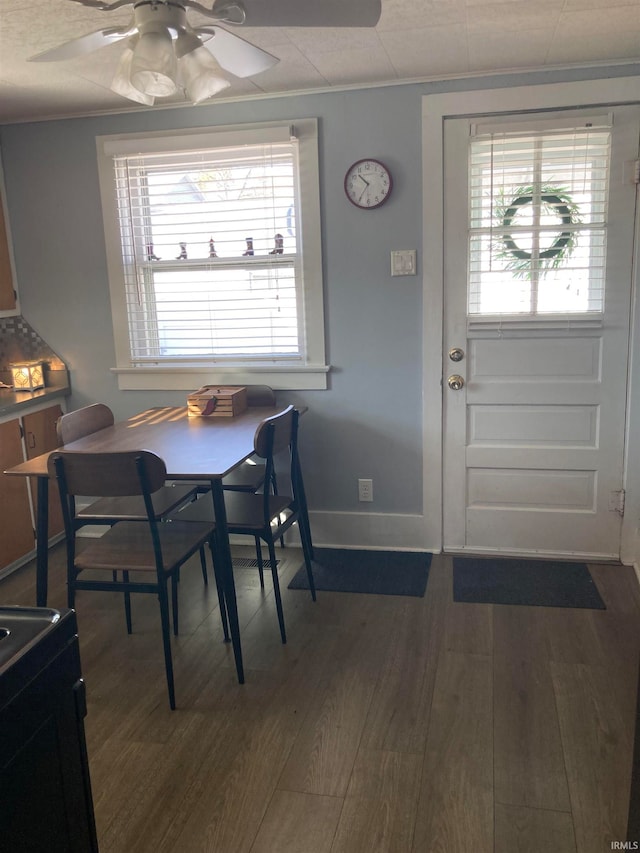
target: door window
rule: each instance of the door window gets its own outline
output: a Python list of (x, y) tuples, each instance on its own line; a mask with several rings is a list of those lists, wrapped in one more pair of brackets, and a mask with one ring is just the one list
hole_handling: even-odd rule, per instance
[(476, 127), (470, 140), (468, 311), (469, 316), (603, 313), (606, 242), (607, 198), (611, 128), (604, 120), (586, 121), (578, 127), (560, 127), (532, 130), (522, 126)]

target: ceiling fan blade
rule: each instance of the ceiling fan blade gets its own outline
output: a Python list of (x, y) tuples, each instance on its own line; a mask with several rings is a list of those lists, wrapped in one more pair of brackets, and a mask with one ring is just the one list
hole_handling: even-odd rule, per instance
[(193, 30), (198, 34), (204, 34), (211, 37), (202, 40), (204, 45), (214, 57), (222, 68), (238, 77), (244, 78), (260, 73), (275, 65), (280, 59), (257, 47), (234, 33), (229, 32), (219, 27), (200, 27)]
[(229, 23), (237, 22), (237, 15), (232, 10), (239, 7), (244, 10), (245, 16), (243, 25), (249, 27), (374, 27), (378, 23), (381, 12), (381, 0), (314, 0), (236, 0), (218, 0), (211, 11), (223, 21), (225, 8), (230, 10)]
[(112, 27), (90, 33), (62, 44), (56, 47), (31, 57), (28, 61), (38, 62), (61, 61), (70, 59), (96, 50), (135, 33), (135, 28), (128, 27), (124, 29), (117, 27)]

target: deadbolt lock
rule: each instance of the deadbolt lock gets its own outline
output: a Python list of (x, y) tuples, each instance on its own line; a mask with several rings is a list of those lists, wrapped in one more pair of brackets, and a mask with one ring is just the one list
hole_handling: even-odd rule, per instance
[(448, 377), (447, 382), (450, 389), (456, 391), (461, 389), (464, 385), (464, 380), (462, 376), (455, 374)]
[(455, 362), (459, 362), (463, 360), (464, 356), (464, 352), (461, 348), (455, 347), (450, 349), (448, 354), (451, 361)]

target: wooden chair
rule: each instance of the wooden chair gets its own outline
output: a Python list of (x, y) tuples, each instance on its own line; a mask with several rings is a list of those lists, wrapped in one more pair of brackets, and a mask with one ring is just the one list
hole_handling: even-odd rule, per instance
[[(77, 518), (86, 525), (110, 525), (123, 520), (136, 520), (147, 521), (146, 508), (141, 497), (117, 496), (96, 501), (78, 511)], [(57, 436), (60, 443), (65, 446), (70, 443), (114, 424), (114, 416), (109, 407), (101, 403), (96, 403), (62, 415), (56, 425)], [(196, 498), (198, 489), (194, 484), (188, 485), (165, 485), (153, 495), (153, 504), (156, 519), (164, 518), (176, 511), (179, 506)]]
[[(261, 494), (229, 491), (225, 496), (228, 530), (230, 534), (250, 535), (267, 543), (274, 593), (282, 642), (287, 642), (275, 554), (275, 540), (281, 537), (294, 523), (298, 524), (312, 600), (317, 600), (312, 567), (312, 546), (304, 499), (301, 495), (302, 488), (302, 477), (297, 451), (298, 413), (292, 405), (282, 412), (262, 421), (257, 428), (254, 439), (255, 456), (265, 461), (266, 481), (270, 480), (274, 462), (274, 455), (288, 449), (290, 461), (291, 495), (273, 495), (267, 489)], [(203, 521), (212, 519), (211, 501), (200, 499), (182, 509), (175, 517), (191, 521)], [(258, 548), (258, 567), (263, 585), (263, 570), (262, 551)]]
[[(174, 635), (178, 633), (178, 582), (180, 568), (191, 556), (203, 550), (205, 544), (212, 545), (215, 527), (210, 521), (196, 523), (177, 520), (166, 523), (159, 522), (152, 498), (163, 488), (166, 478), (166, 468), (162, 459), (147, 450), (108, 453), (54, 451), (48, 459), (49, 474), (57, 480), (61, 500), (66, 534), (68, 606), (74, 608), (77, 590), (122, 591), (128, 596), (132, 593), (151, 593), (157, 595), (159, 600), (166, 675), (170, 706), (175, 709), (175, 697), (170, 632), (168, 582), (171, 581), (171, 593)], [(86, 540), (84, 548), (76, 549), (76, 532), (87, 522), (75, 512), (75, 497), (92, 492), (106, 498), (139, 498), (145, 507), (146, 524), (139, 521), (118, 521), (101, 538)], [(216, 574), (216, 581), (225, 634), (228, 640), (223, 591)], [(130, 618), (126, 627), (131, 634)], [(106, 571), (111, 573), (111, 580), (107, 579)]]

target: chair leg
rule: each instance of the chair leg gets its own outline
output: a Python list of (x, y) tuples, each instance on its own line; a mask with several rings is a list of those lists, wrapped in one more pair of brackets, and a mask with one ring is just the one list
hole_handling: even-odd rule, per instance
[(178, 584), (179, 578), (175, 572), (171, 578), (172, 609), (173, 615), (173, 629), (174, 635), (178, 636)]
[(72, 565), (68, 562), (67, 569), (67, 606), (70, 608), (74, 608), (75, 604), (75, 588), (74, 584), (77, 573)]
[(158, 597), (160, 606), (163, 646), (164, 651), (166, 676), (170, 707), (173, 711), (176, 708), (172, 659), (170, 631), (170, 623), (167, 588), (165, 580), (160, 586), (158, 592)]
[(207, 586), (208, 584), (208, 579), (206, 561), (204, 545), (200, 549), (200, 554), (201, 568), (203, 577), (204, 585)]
[[(273, 495), (278, 495), (277, 476), (274, 467), (271, 474), (271, 486)], [(280, 539), (280, 544), (281, 548), (285, 548), (285, 543), (283, 535)]]
[(299, 519), (298, 523), (300, 534), (305, 564), (312, 600), (316, 602), (316, 592), (312, 566), (313, 553), (304, 523)]
[[(127, 633), (132, 634), (131, 596), (130, 592), (127, 589), (124, 594), (125, 617), (126, 621)], [(129, 581), (129, 573), (127, 570), (123, 570), (123, 581), (127, 584)]]
[(210, 542), (210, 549), (211, 553), (219, 605), (219, 609), (222, 623), (224, 638), (224, 642), (229, 642), (230, 640), (227, 612), (222, 581), (216, 568), (216, 563), (214, 551), (214, 546)]
[(296, 482), (294, 485), (294, 492), (297, 498), (300, 510), (300, 517), (299, 526), (304, 529), (307, 539), (308, 549), (312, 560), (314, 556), (314, 552), (308, 514), (308, 510), (304, 485), (301, 468), (298, 461), (295, 473)]
[(261, 589), (264, 589), (264, 572), (262, 552), (261, 547), (261, 543), (260, 539), (256, 535), (255, 539), (256, 557), (258, 566), (260, 585)]
[(280, 590), (275, 552), (273, 538), (270, 537), (267, 542), (269, 550), (269, 558), (270, 558), (275, 600), (282, 642), (284, 645), (286, 642), (286, 635)]

